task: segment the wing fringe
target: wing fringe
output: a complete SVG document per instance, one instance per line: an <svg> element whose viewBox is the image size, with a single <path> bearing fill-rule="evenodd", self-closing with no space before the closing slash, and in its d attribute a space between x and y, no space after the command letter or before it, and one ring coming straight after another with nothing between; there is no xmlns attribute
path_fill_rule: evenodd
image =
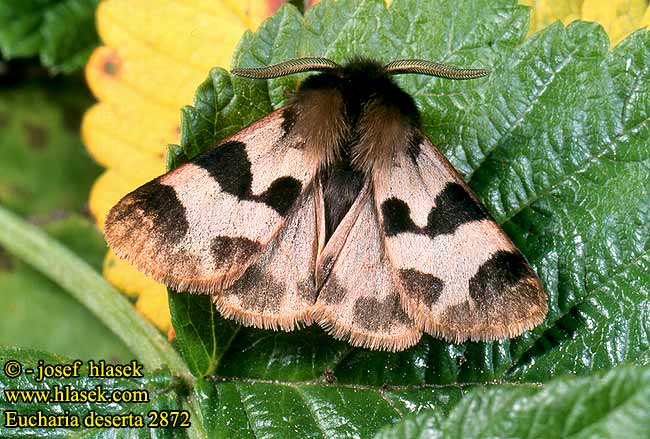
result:
<svg viewBox="0 0 650 439"><path fill-rule="evenodd" d="M311 308L311 314L312 320L316 322L329 334L335 338L340 340L345 341L354 346L375 350L394 352L402 351L411 347L418 343L423 333L414 327L406 334L401 334L398 336L386 336L371 332L354 330L340 322L332 313L328 311L327 306L317 302L315 306Z"/></svg>
<svg viewBox="0 0 650 439"><path fill-rule="evenodd" d="M437 315L422 306L402 293L400 297L400 303L405 312L415 323L417 327L436 338L440 338L453 343L458 344L468 341L490 341L507 338L512 338L520 335L524 332L533 329L544 321L548 310L548 305L543 294L537 296L537 302L532 304L528 303L529 307L525 315L513 320L505 320L490 319L484 316L490 311L481 311L467 302L456 306L457 312L448 312L444 311ZM532 284L535 291L543 291L539 280L535 278L527 278L520 281ZM508 291L504 292L505 295L517 289L520 284L514 286ZM503 314L498 316L504 318Z"/></svg>
<svg viewBox="0 0 650 439"><path fill-rule="evenodd" d="M234 307L221 296L218 294L212 298L214 304L217 309L225 318L233 320L242 325L261 329L278 331L279 330L287 332L306 327L313 323L311 307L296 312L284 314L276 314L272 315L249 311L240 307Z"/></svg>

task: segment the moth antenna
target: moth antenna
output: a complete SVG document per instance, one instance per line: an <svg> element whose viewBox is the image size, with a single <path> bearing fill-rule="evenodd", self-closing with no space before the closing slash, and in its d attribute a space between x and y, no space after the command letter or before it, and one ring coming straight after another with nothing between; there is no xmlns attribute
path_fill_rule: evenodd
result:
<svg viewBox="0 0 650 439"><path fill-rule="evenodd" d="M303 57L289 60L276 64L259 68L236 68L231 71L234 75L257 79L270 79L303 72L312 71L322 71L335 70L341 68L338 64L326 58L318 57Z"/></svg>
<svg viewBox="0 0 650 439"><path fill-rule="evenodd" d="M489 74L491 70L481 69L465 69L446 64L424 60L416 59L401 59L389 63L384 66L385 71L390 74L406 74L408 73L421 74L449 79L461 80L478 78Z"/></svg>

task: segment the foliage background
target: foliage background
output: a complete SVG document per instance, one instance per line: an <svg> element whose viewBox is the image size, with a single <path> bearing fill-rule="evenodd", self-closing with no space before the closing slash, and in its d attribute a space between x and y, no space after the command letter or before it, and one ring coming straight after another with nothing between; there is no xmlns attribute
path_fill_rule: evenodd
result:
<svg viewBox="0 0 650 439"><path fill-rule="evenodd" d="M393 2L395 20L388 20L380 1L326 3L308 12L307 26L315 37L307 37L297 9L285 7L254 35L241 33L254 29L279 6L276 2L251 1L243 3L109 0L102 2L79 0L17 2L0 0L0 48L3 56L0 97L0 203L46 231L128 295L135 308L164 332L174 318L178 345L186 363L193 392L190 399L163 399L168 406L191 404L205 432L254 437L367 436L404 416L404 421L379 433L389 437L621 437L643 437L650 401L645 367L608 370L622 364L648 364L648 191L648 137L647 128L648 36L640 31L609 52L608 36L615 45L650 20L647 1L527 1L531 13L511 2L465 1L454 7L448 2ZM288 335L239 328L217 317L207 301L175 294L169 303L165 289L106 252L105 244L89 217L101 228L108 209L125 193L282 103L282 87L295 88L295 78L270 82L268 87L241 82L212 67L229 67L234 53L234 63L252 65L284 59L305 50L338 58L351 49L378 51L377 55L395 55L372 37L372 16L402 32L400 16L415 23L446 22L453 16L456 28L444 32L420 26L407 45L420 56L450 56L452 61L490 65L496 72L488 81L469 86L410 79L403 83L426 109L425 128L461 171L536 267L553 299L547 325L514 341L453 346L428 338L408 353L393 355L372 353L335 342L315 327ZM129 341L112 335L112 323L101 324L61 287L62 281L15 251L1 250L0 271L2 345L51 351L74 357L125 360L138 353ZM550 24L558 19L567 24L579 18L600 22L602 28L581 23L565 28ZM338 30L339 37L333 45L317 24L323 22ZM164 372L155 377L163 393L172 386ZM38 355L4 349L1 356ZM522 44L526 34L546 29ZM585 375L580 380L562 376L567 373ZM477 420L469 427L462 420L469 416ZM202 379L216 373L221 380ZM324 383L332 375L337 385Z"/></svg>

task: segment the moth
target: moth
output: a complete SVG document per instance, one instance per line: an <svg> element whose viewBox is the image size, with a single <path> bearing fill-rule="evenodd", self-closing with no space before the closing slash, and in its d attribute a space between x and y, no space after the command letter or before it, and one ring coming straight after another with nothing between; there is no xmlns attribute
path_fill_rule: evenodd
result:
<svg viewBox="0 0 650 439"><path fill-rule="evenodd" d="M120 200L106 218L105 237L115 253L155 279L177 290L209 294L220 314L250 327L289 331L316 322L335 337L366 348L399 352L416 344L423 332L454 342L512 337L541 323L547 311L547 298L538 278L520 252L492 218L456 170L433 145L420 126L420 114L412 97L398 86L391 76L412 73L455 79L479 78L490 72L480 69L464 69L424 60L404 59L386 64L358 57L340 65L326 58L308 57L260 68L235 68L234 75L263 80L303 72L319 72L304 79L288 104L247 127L187 163L143 185Z"/></svg>

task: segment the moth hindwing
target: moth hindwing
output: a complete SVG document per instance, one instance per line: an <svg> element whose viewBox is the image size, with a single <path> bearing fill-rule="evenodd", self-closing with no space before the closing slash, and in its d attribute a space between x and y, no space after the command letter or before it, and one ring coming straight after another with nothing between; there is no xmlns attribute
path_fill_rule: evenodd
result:
<svg viewBox="0 0 650 439"><path fill-rule="evenodd" d="M287 330L317 322L335 337L366 348L399 351L416 344L423 332L455 342L512 337L541 323L547 311L547 299L538 277L456 171L419 128L419 113L413 99L393 82L392 74L417 73L462 80L488 74L482 69L462 69L421 60L398 60L384 66L372 60L354 59L342 66L322 58L304 58L262 68L234 70L239 75L265 79L314 69L321 72L304 80L288 105L255 122L184 165L149 182L124 197L108 214L104 235L115 252L155 279L179 290L209 294L219 312L247 326Z"/></svg>

